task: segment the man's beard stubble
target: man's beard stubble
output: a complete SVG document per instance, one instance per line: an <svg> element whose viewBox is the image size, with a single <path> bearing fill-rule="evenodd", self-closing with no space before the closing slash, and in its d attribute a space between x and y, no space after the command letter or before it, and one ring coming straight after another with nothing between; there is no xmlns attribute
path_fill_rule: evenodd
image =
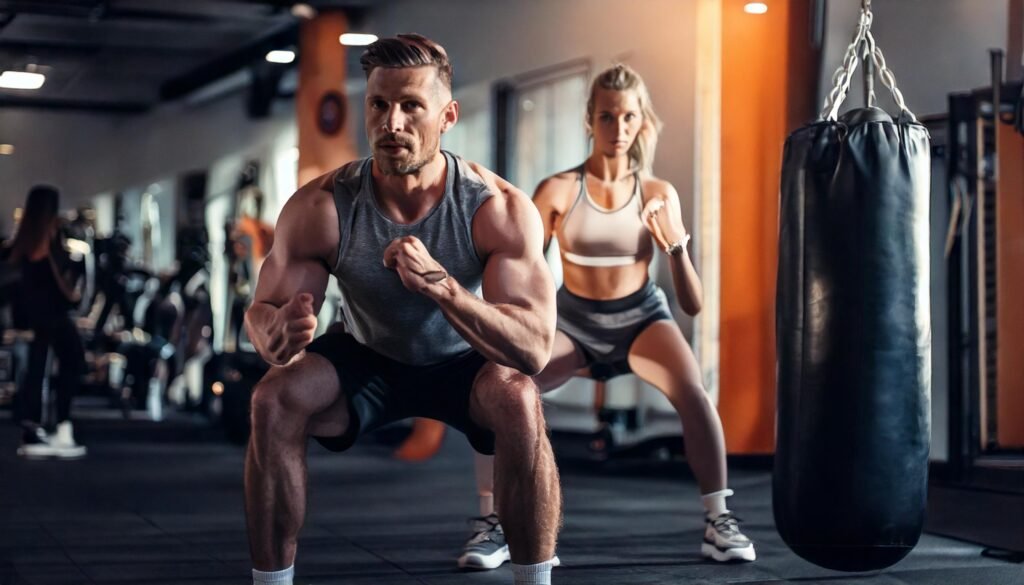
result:
<svg viewBox="0 0 1024 585"><path fill-rule="evenodd" d="M385 156L375 157L378 166L383 174L387 176L398 176L415 174L427 164L432 158L436 148L424 148L422 158L415 158L414 146L410 140L394 134L388 134L378 139L374 149L379 148L380 144L386 142L396 143L405 147L408 154L406 158L397 158Z"/></svg>

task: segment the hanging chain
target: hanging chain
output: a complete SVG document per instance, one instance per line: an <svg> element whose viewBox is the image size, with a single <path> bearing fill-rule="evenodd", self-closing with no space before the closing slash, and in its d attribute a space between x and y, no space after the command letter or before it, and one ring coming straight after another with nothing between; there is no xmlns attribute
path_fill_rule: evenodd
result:
<svg viewBox="0 0 1024 585"><path fill-rule="evenodd" d="M875 71L868 69L869 73L877 72L884 86L889 90L901 112L905 112L911 120L917 120L906 107L903 96L896 84L895 76L887 66L881 50L877 45L870 30L873 20L871 9L871 0L861 0L862 8L854 37L847 49L841 65L832 76L832 89L826 97L819 119L826 120L837 120L838 111L845 100L854 74L860 60L864 60L866 68L871 63ZM866 101L868 106L874 106L876 99L873 82L866 79Z"/></svg>

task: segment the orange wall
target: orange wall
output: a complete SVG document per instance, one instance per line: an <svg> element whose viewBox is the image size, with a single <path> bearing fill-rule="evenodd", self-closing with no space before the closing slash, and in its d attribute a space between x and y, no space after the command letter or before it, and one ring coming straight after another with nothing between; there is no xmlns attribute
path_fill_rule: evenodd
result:
<svg viewBox="0 0 1024 585"><path fill-rule="evenodd" d="M1024 284L1024 138L1008 125L998 123L997 136L998 161L997 222L997 304L998 328L997 371L997 409L998 443L1003 447L1024 447L1024 369L1020 364L1024 351L1024 304L1020 300Z"/></svg>
<svg viewBox="0 0 1024 585"><path fill-rule="evenodd" d="M719 405L729 453L766 453L774 451L775 395L774 299L777 258L778 199L782 150L786 133L788 102L787 54L790 4L781 0L768 1L769 11L763 15L750 15L743 12L744 0L723 0L722 77L722 123L720 393Z"/></svg>
<svg viewBox="0 0 1024 585"><path fill-rule="evenodd" d="M325 93L333 90L345 96L345 47L339 43L339 36L347 30L347 20L341 12L328 12L302 24L300 36L300 49L299 82L296 97L296 117L298 126L299 160L298 182L300 186L322 174L356 158L356 152L352 140L351 128L354 123L357 131L362 131L362 122L351 120L346 106L344 126L336 134L326 135L318 129L317 122L320 102Z"/></svg>

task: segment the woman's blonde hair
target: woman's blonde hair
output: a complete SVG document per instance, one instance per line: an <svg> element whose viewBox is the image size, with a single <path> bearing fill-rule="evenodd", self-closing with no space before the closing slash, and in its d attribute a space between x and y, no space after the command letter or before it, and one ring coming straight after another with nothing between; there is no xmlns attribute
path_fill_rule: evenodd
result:
<svg viewBox="0 0 1024 585"><path fill-rule="evenodd" d="M662 122L654 111L649 92L643 80L635 70L624 64L616 64L597 75L592 83L587 104L587 119L588 129L592 127L595 104L595 95L598 89L615 90L620 91L631 90L635 91L639 102L642 118L642 126L628 152L630 159L639 170L650 172L653 162L658 135L662 128Z"/></svg>

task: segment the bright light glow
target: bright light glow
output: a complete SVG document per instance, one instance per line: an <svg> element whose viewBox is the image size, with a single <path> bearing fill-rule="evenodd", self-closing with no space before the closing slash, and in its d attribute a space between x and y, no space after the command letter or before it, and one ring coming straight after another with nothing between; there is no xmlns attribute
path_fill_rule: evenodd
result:
<svg viewBox="0 0 1024 585"><path fill-rule="evenodd" d="M744 7L744 11L749 14L764 14L768 11L768 7L766 3L760 2L749 2Z"/></svg>
<svg viewBox="0 0 1024 585"><path fill-rule="evenodd" d="M295 18L310 19L315 17L317 13L316 9L305 3L299 3L292 6L291 13Z"/></svg>
<svg viewBox="0 0 1024 585"><path fill-rule="evenodd" d="M0 144L0 155L12 155L15 150L14 146L10 144Z"/></svg>
<svg viewBox="0 0 1024 585"><path fill-rule="evenodd" d="M212 384L211 390L214 395L219 396L223 395L224 391L224 386L222 382L218 381Z"/></svg>
<svg viewBox="0 0 1024 585"><path fill-rule="evenodd" d="M348 33L344 33L339 38L340 44L348 46L365 46L377 41L378 37L372 34Z"/></svg>
<svg viewBox="0 0 1024 585"><path fill-rule="evenodd" d="M41 87L45 81L45 75L38 73L19 71L12 71L8 70L0 73L0 88L33 90Z"/></svg>
<svg viewBox="0 0 1024 585"><path fill-rule="evenodd" d="M266 54L266 61L274 63L280 63L284 64L293 62L295 59L295 55L294 51L288 50L272 50Z"/></svg>
<svg viewBox="0 0 1024 585"><path fill-rule="evenodd" d="M76 239L68 238L66 241L66 246L71 252L82 256L88 255L91 251L91 247L87 242Z"/></svg>

